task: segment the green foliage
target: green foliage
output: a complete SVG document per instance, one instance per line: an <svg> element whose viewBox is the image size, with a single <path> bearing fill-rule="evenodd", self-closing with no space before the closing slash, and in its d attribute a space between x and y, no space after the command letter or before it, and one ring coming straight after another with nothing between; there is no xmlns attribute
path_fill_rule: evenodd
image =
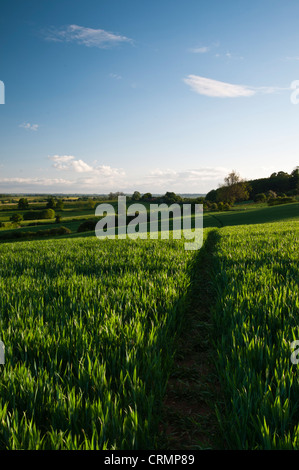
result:
<svg viewBox="0 0 299 470"><path fill-rule="evenodd" d="M0 235L0 240L20 239L36 237L53 236L70 234L71 232L72 231L68 228L63 226L60 226L60 227L35 231L23 231L19 230L15 231L10 231Z"/></svg>
<svg viewBox="0 0 299 470"><path fill-rule="evenodd" d="M15 223L18 223L22 221L23 220L23 216L20 214L13 214L10 218L11 221Z"/></svg>
<svg viewBox="0 0 299 470"><path fill-rule="evenodd" d="M41 211L30 211L25 213L24 216L24 220L30 220L49 219L54 219L55 217L55 211L52 209L45 209Z"/></svg>
<svg viewBox="0 0 299 470"><path fill-rule="evenodd" d="M49 197L47 200L46 208L50 209L54 209L56 206L56 201L54 197Z"/></svg>
<svg viewBox="0 0 299 470"><path fill-rule="evenodd" d="M182 241L101 241L94 239L36 241L0 245L0 324L1 338L6 348L5 365L1 366L0 383L0 421L0 449L68 450L141 449L153 448L155 435L158 431L161 407L176 341L187 299L187 291L190 280L188 264L193 254L185 252Z"/></svg>
<svg viewBox="0 0 299 470"><path fill-rule="evenodd" d="M152 194L148 192L149 193L146 193L141 196L141 200L144 201L151 201L152 199Z"/></svg>
<svg viewBox="0 0 299 470"><path fill-rule="evenodd" d="M298 366L291 363L291 343L299 338L298 318L299 304L298 244L299 240L299 221L288 223L264 224L253 227L236 227L224 228L219 232L221 236L217 251L213 282L217 298L214 314L215 328L218 333L218 372L221 379L225 400L225 407L219 410L219 415L229 447L235 449L299 449L299 434L298 419L299 391Z"/></svg>
<svg viewBox="0 0 299 470"><path fill-rule="evenodd" d="M163 201L167 204L171 204L178 203L182 202L182 198L178 195L177 195L173 192L166 192L164 196L163 197Z"/></svg>
<svg viewBox="0 0 299 470"><path fill-rule="evenodd" d="M217 196L218 201L221 201L229 204L233 204L237 201L243 201L249 199L249 184L242 179L234 170L224 179L224 184L219 188Z"/></svg>
<svg viewBox="0 0 299 470"><path fill-rule="evenodd" d="M215 202L217 202L217 190L216 190L212 189L214 190L209 191L206 196L206 201Z"/></svg>
<svg viewBox="0 0 299 470"><path fill-rule="evenodd" d="M77 232L81 233L83 232L94 231L97 223L97 219L89 219L80 224L80 225L77 230Z"/></svg>
<svg viewBox="0 0 299 470"><path fill-rule="evenodd" d="M291 173L291 174L281 171L274 173L268 178L261 178L247 181L246 183L245 192L245 197L241 199L245 200L256 200L256 197L261 194L266 194L270 191L280 195L284 193L288 196L292 196L299 194L299 167L296 167ZM230 201L228 193L227 186L233 185L238 182L234 179L229 178L220 188L211 190L206 196L206 201L214 202L225 201ZM236 189L241 189L236 186ZM248 193L248 198L246 193L246 192Z"/></svg>
<svg viewBox="0 0 299 470"><path fill-rule="evenodd" d="M20 198L18 202L18 209L23 210L25 210L29 208L29 203L27 199L28 198Z"/></svg>
<svg viewBox="0 0 299 470"><path fill-rule="evenodd" d="M55 212L54 210L49 208L50 209L41 210L43 211L39 212L39 218L42 219L54 219L55 217Z"/></svg>
<svg viewBox="0 0 299 470"><path fill-rule="evenodd" d="M257 202L262 202L262 203L267 201L267 197L265 193L258 193L260 194L256 194L254 198L254 201Z"/></svg>
<svg viewBox="0 0 299 470"><path fill-rule="evenodd" d="M276 197L278 198L269 199L268 201L268 205L271 206L285 204L292 203L296 202L296 199L291 197Z"/></svg>
<svg viewBox="0 0 299 470"><path fill-rule="evenodd" d="M63 210L64 206L64 203L62 199L58 199L56 202L55 208L58 212L59 209L59 211Z"/></svg>
<svg viewBox="0 0 299 470"><path fill-rule="evenodd" d="M141 197L141 196L140 192L136 191L133 193L131 200L132 198L132 201L139 201Z"/></svg>

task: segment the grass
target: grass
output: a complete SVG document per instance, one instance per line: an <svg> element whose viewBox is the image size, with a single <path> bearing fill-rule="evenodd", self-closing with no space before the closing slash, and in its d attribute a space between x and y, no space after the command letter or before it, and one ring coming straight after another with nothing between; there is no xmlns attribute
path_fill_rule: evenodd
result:
<svg viewBox="0 0 299 470"><path fill-rule="evenodd" d="M6 363L1 367L0 386L0 449L152 449L156 448L185 450L231 448L238 449L299 449L299 392L297 366L290 362L290 342L299 338L297 323L298 307L298 265L299 203L282 206L243 205L234 211L204 214L204 246L200 252L186 252L182 240L98 240L93 231L80 234L75 231L83 218L94 217L94 211L64 211L61 224L72 228L72 234L59 239L21 241L0 244L0 336L6 347ZM46 225L17 229L33 231L60 225L45 221Z"/></svg>
<svg viewBox="0 0 299 470"><path fill-rule="evenodd" d="M6 361L1 371L0 390L0 412L1 418L0 449L129 449L152 448L155 443L160 410L175 347L175 341L187 299L186 294L190 280L188 263L193 254L186 254L181 241L126 241L121 242L86 239L4 244L0 246L0 320L1 336L6 348Z"/></svg>
<svg viewBox="0 0 299 470"><path fill-rule="evenodd" d="M218 370L225 396L225 406L218 412L229 447L236 449L299 449L299 378L297 365L292 365L290 344L299 337L298 319L299 303L299 281L298 262L299 220L291 222L257 225L253 227L228 227L220 230L221 238L215 254L215 268L213 280L214 286L217 291L217 303L214 310L216 328L221 334L218 339Z"/></svg>
<svg viewBox="0 0 299 470"><path fill-rule="evenodd" d="M225 442L221 433L215 409L215 403L221 401L219 382L215 365L215 350L214 346L215 338L211 307L214 302L215 291L210 281L210 271L213 259L213 253L218 237L218 230L208 228L205 232L205 242L203 247L192 260L192 273L190 287L188 293L189 303L184 315L184 320L181 333L178 339L175 358L167 386L161 423L161 434L160 441L164 450L179 450L183 451L221 449L225 449Z"/></svg>

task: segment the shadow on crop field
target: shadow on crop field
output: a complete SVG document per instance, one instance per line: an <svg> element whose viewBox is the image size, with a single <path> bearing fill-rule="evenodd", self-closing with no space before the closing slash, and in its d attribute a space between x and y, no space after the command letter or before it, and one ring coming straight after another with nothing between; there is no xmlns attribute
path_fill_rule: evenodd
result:
<svg viewBox="0 0 299 470"><path fill-rule="evenodd" d="M193 450L212 449L216 450L225 448L224 439L220 430L214 406L221 404L221 394L215 364L216 351L215 346L215 331L211 312L214 302L215 294L211 277L213 262L213 251L220 237L218 229L211 229L208 234L203 247L194 258L190 265L191 275L191 283L188 295L189 303L183 322L173 366L168 383L164 404L163 416L160 425L162 446L169 450Z"/></svg>
<svg viewBox="0 0 299 470"><path fill-rule="evenodd" d="M241 211L235 210L225 212L217 213L217 216L213 215L218 221L223 226L250 225L255 224L271 223L281 221L281 222L294 219L298 219L299 213L299 203L285 204L287 205L267 207L249 209L247 210L245 209Z"/></svg>

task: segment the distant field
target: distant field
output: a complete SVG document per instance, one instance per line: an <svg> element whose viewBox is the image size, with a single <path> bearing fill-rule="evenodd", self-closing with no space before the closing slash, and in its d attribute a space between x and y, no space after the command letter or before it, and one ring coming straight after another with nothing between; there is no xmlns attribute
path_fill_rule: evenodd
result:
<svg viewBox="0 0 299 470"><path fill-rule="evenodd" d="M257 206L251 205L243 205L243 207L236 206L233 211L214 213L223 226L243 225L258 224L269 223L277 221L283 221L285 222L298 219L299 215L299 202L296 203L286 204L285 205L268 207L267 205L261 205Z"/></svg>
<svg viewBox="0 0 299 470"><path fill-rule="evenodd" d="M296 220L299 216L299 202L280 206L269 207L265 204L249 204L237 205L231 211L223 212L204 212L203 224L204 228L218 227L240 225L267 223L278 221L286 221ZM1 234L12 233L16 230L24 232L35 232L42 229L64 226L71 230L72 234L66 236L73 238L78 236L82 236L77 230L79 226L84 220L95 217L95 209L87 208L82 209L78 208L75 203L69 203L63 211L57 211L57 214L61 216L62 220L59 224L55 224L55 219L51 220L39 220L44 225L28 226L37 221L22 221L17 229L15 226L8 226L0 228L0 244L1 242ZM10 218L16 211L0 211L0 222L5 223L5 225L9 224ZM84 236L95 236L94 231L88 232ZM18 211L23 216L26 211ZM170 228L172 228L172 218L170 218ZM149 231L150 225L143 229ZM117 202L111 203L117 208ZM149 210L149 204L145 205Z"/></svg>

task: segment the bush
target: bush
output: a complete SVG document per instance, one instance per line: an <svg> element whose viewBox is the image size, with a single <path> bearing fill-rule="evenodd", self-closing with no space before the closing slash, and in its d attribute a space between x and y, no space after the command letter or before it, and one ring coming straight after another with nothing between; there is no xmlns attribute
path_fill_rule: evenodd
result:
<svg viewBox="0 0 299 470"><path fill-rule="evenodd" d="M55 212L54 210L49 208L49 209L42 210L39 214L41 216L38 218L43 219L54 219L55 217Z"/></svg>
<svg viewBox="0 0 299 470"><path fill-rule="evenodd" d="M72 231L68 228L64 226L60 226L62 227L51 229L50 232L52 234L59 235L70 234L71 232Z"/></svg>
<svg viewBox="0 0 299 470"><path fill-rule="evenodd" d="M258 193L260 194L256 194L254 198L254 202L265 202L267 201L267 197L266 194L262 193Z"/></svg>
<svg viewBox="0 0 299 470"><path fill-rule="evenodd" d="M10 217L10 221L15 222L13 223L18 223L22 221L23 220L23 216L20 214L15 214Z"/></svg>
<svg viewBox="0 0 299 470"><path fill-rule="evenodd" d="M29 203L27 199L25 198L21 198L20 200L19 198L18 204L18 208L22 210L25 210L29 208Z"/></svg>
<svg viewBox="0 0 299 470"><path fill-rule="evenodd" d="M49 219L54 219L55 217L55 211L52 209L45 209L41 211L30 211L25 213L24 216L24 220L30 220Z"/></svg>
<svg viewBox="0 0 299 470"><path fill-rule="evenodd" d="M96 230L95 229L97 222L97 220L93 219L90 219L85 221L78 227L77 232L79 233L84 232Z"/></svg>
<svg viewBox="0 0 299 470"><path fill-rule="evenodd" d="M78 227L77 231L78 233L91 231L95 231L96 225L98 221L98 219L90 219L86 220ZM138 214L130 216L127 215L126 218L126 224L127 224L136 218ZM116 214L115 217L115 225L117 228L118 224L118 214Z"/></svg>
<svg viewBox="0 0 299 470"><path fill-rule="evenodd" d="M39 212L35 211L28 211L30 212L26 212L23 217L25 221L26 220L37 220L38 218L38 216Z"/></svg>
<svg viewBox="0 0 299 470"><path fill-rule="evenodd" d="M268 204L269 206L273 206L278 205L291 203L296 202L296 199L292 197L276 197L278 198L268 200Z"/></svg>
<svg viewBox="0 0 299 470"><path fill-rule="evenodd" d="M41 237L53 235L59 235L70 234L71 230L64 226L63 226L51 229L39 230L35 232L25 231L16 231L12 233L7 233L0 236L0 240L13 239L27 238L36 237Z"/></svg>

